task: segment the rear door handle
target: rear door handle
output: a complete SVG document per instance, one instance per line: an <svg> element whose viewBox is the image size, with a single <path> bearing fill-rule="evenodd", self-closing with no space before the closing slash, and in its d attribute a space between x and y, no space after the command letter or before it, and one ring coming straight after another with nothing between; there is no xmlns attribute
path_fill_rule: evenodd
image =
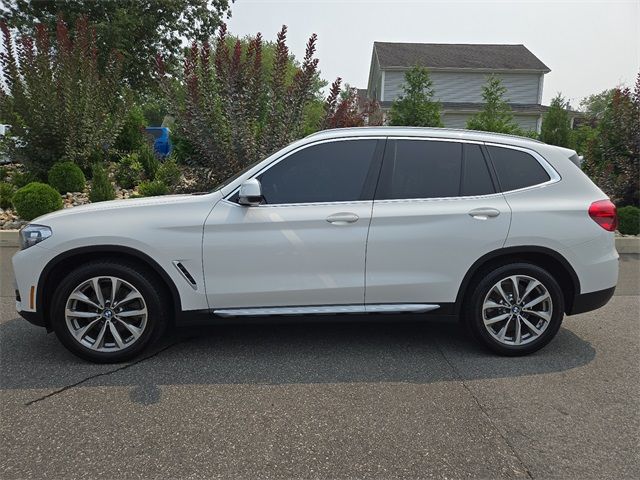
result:
<svg viewBox="0 0 640 480"><path fill-rule="evenodd" d="M359 220L359 216L354 213L348 212L341 212L330 215L326 218L327 222L336 225L344 225L357 222Z"/></svg>
<svg viewBox="0 0 640 480"><path fill-rule="evenodd" d="M476 219L481 220L486 220L489 218L496 217L500 214L499 210L492 208L477 208L469 212L469 215Z"/></svg>

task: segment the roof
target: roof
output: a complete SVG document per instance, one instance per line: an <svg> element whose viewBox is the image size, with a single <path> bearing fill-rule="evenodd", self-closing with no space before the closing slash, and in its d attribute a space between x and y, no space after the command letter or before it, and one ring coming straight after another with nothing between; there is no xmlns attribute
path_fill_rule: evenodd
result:
<svg viewBox="0 0 640 480"><path fill-rule="evenodd" d="M381 68L407 68L417 65L433 68L507 70L527 70L548 72L551 70L523 45L489 44L446 44L374 42L374 48Z"/></svg>

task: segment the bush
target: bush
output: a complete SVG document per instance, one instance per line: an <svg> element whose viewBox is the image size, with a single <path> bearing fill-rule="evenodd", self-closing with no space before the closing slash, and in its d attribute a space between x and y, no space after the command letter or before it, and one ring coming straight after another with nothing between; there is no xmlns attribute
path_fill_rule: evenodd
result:
<svg viewBox="0 0 640 480"><path fill-rule="evenodd" d="M640 234L640 208L633 206L627 206L617 209L619 221L618 231L622 234L629 235L636 235Z"/></svg>
<svg viewBox="0 0 640 480"><path fill-rule="evenodd" d="M5 209L11 208L12 204L12 199L16 190L15 186L9 183L5 182L0 182L0 208Z"/></svg>
<svg viewBox="0 0 640 480"><path fill-rule="evenodd" d="M160 181L170 188L177 186L181 176L181 172L174 158L169 157L162 163L158 170L156 174L156 180Z"/></svg>
<svg viewBox="0 0 640 480"><path fill-rule="evenodd" d="M138 154L134 152L122 157L118 163L115 174L116 184L122 188L129 189L133 188L140 183L143 171L144 171L142 164L140 163Z"/></svg>
<svg viewBox="0 0 640 480"><path fill-rule="evenodd" d="M57 163L48 171L48 183L58 191L63 194L69 192L80 192L84 190L86 180L84 174L78 165L72 162L68 161Z"/></svg>
<svg viewBox="0 0 640 480"><path fill-rule="evenodd" d="M115 190L108 177L107 171L102 164L95 164L92 169L93 175L93 182L89 197L90 201L95 203L96 202L111 200L115 199Z"/></svg>
<svg viewBox="0 0 640 480"><path fill-rule="evenodd" d="M141 147L138 152L138 157L141 164L143 168L145 176L149 180L154 180L157 172L160 166L160 163L155 155L153 148L149 144L145 142Z"/></svg>
<svg viewBox="0 0 640 480"><path fill-rule="evenodd" d="M13 197L13 204L19 217L28 221L45 214L62 208L63 202L59 193L52 187L46 184L38 182L32 182L21 188L16 191Z"/></svg>
<svg viewBox="0 0 640 480"><path fill-rule="evenodd" d="M169 193L168 187L162 181L157 180L153 181L142 182L139 186L138 189L139 194L146 197L150 196L154 196L165 195Z"/></svg>

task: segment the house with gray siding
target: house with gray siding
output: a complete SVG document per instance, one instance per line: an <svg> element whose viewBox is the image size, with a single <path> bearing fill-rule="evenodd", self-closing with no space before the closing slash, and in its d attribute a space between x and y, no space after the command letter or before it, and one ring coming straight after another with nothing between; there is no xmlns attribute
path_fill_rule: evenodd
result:
<svg viewBox="0 0 640 480"><path fill-rule="evenodd" d="M443 124L451 128L465 128L468 117L483 109L482 89L490 73L499 76L507 90L505 96L513 111L515 120L522 129L540 131L542 115L549 108L542 105L544 75L551 70L523 45L457 44L407 43L374 42L366 96L377 101L386 112L393 101L401 94L406 70L416 65L427 67L433 82L435 100L441 102Z"/></svg>

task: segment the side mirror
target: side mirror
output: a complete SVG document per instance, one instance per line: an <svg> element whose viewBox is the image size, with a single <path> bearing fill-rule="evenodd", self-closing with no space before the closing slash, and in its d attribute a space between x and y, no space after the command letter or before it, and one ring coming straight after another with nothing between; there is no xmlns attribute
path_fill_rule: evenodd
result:
<svg viewBox="0 0 640 480"><path fill-rule="evenodd" d="M254 178L244 181L241 185L239 191L239 195L238 204L246 206L257 206L261 204L264 199L262 193L260 181Z"/></svg>

